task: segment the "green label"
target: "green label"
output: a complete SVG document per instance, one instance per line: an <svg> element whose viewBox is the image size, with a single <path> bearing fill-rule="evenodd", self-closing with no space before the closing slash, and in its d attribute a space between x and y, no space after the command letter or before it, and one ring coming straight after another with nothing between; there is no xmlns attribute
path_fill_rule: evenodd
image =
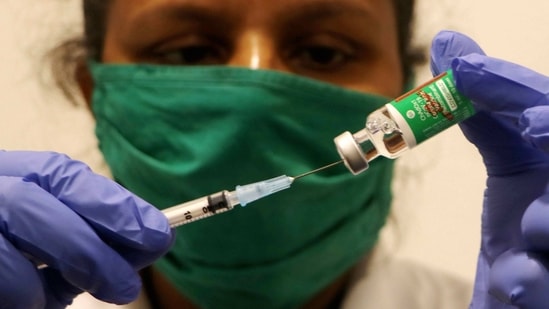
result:
<svg viewBox="0 0 549 309"><path fill-rule="evenodd" d="M471 101L458 92L456 88L452 72L449 70L432 80L428 83L418 87L402 96L389 103L394 107L406 122L410 128L418 144L457 123L471 116L475 113Z"/></svg>

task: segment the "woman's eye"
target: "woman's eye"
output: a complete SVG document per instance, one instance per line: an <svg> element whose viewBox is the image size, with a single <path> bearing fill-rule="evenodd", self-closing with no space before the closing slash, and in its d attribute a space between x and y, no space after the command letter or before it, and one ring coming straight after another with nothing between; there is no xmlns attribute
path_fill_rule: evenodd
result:
<svg viewBox="0 0 549 309"><path fill-rule="evenodd" d="M350 44L342 42L333 42L336 40L331 40L323 39L324 42L306 42L303 44L298 45L291 49L287 55L289 64L298 69L316 70L321 71L335 70L341 68L354 58L355 48Z"/></svg>
<svg viewBox="0 0 549 309"><path fill-rule="evenodd" d="M163 64L176 65L215 65L224 64L227 59L227 52L222 47L214 45L190 45L156 53L159 62Z"/></svg>
<svg viewBox="0 0 549 309"><path fill-rule="evenodd" d="M297 60L301 61L303 65L307 66L307 67L320 69L324 68L328 69L343 64L347 60L348 56L344 53L340 51L333 48L320 46L314 46L312 47L304 48L298 52L296 56Z"/></svg>

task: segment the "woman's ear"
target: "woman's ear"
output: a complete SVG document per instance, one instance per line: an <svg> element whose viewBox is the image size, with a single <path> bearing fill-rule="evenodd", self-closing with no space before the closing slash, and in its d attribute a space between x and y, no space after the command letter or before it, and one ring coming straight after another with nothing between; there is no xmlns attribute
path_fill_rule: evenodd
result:
<svg viewBox="0 0 549 309"><path fill-rule="evenodd" d="M94 87L94 82L87 62L80 62L76 67L74 74L75 74L75 79L78 85L80 91L85 101L87 106L91 109L92 99L92 95Z"/></svg>

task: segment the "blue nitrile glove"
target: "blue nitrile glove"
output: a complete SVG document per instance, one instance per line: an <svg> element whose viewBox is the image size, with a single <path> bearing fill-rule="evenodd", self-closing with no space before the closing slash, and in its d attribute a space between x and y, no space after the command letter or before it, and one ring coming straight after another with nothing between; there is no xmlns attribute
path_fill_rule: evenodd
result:
<svg viewBox="0 0 549 309"><path fill-rule="evenodd" d="M130 302L138 296L141 285L137 270L151 263L166 252L173 241L173 234L165 217L162 213L109 179L95 174L85 165L59 154L46 152L0 152L0 309L63 308L70 304L75 296L85 290L101 300L118 304ZM23 252L49 265L46 269L38 270Z"/></svg>
<svg viewBox="0 0 549 309"><path fill-rule="evenodd" d="M488 177L483 206L481 247L471 308L478 309L511 308L549 308L549 274L547 270L549 255L549 78L515 64L485 56L480 47L469 38L458 33L445 31L437 35L433 41L431 63L433 74L437 74L451 67L455 75L458 90L473 101L478 114L459 124L467 139L477 146L486 165Z"/></svg>

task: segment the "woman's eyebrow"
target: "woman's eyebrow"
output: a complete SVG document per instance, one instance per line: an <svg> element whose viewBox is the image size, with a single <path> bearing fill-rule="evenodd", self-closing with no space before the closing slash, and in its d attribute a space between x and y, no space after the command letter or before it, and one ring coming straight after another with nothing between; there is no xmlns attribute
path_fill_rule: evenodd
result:
<svg viewBox="0 0 549 309"><path fill-rule="evenodd" d="M156 6L141 12L133 19L133 23L140 25L150 25L159 23L159 21L168 21L181 20L197 22L209 24L213 26L220 27L229 26L229 18L227 18L227 13L215 7L210 7L182 2L184 3L178 3Z"/></svg>
<svg viewBox="0 0 549 309"><path fill-rule="evenodd" d="M332 1L326 0L324 1L305 1L301 4L292 7L292 9L285 12L282 18L283 22L294 24L308 22L306 21L317 22L326 19L340 17L346 17L359 18L368 23L378 24L377 19L375 14L370 7L349 1Z"/></svg>

